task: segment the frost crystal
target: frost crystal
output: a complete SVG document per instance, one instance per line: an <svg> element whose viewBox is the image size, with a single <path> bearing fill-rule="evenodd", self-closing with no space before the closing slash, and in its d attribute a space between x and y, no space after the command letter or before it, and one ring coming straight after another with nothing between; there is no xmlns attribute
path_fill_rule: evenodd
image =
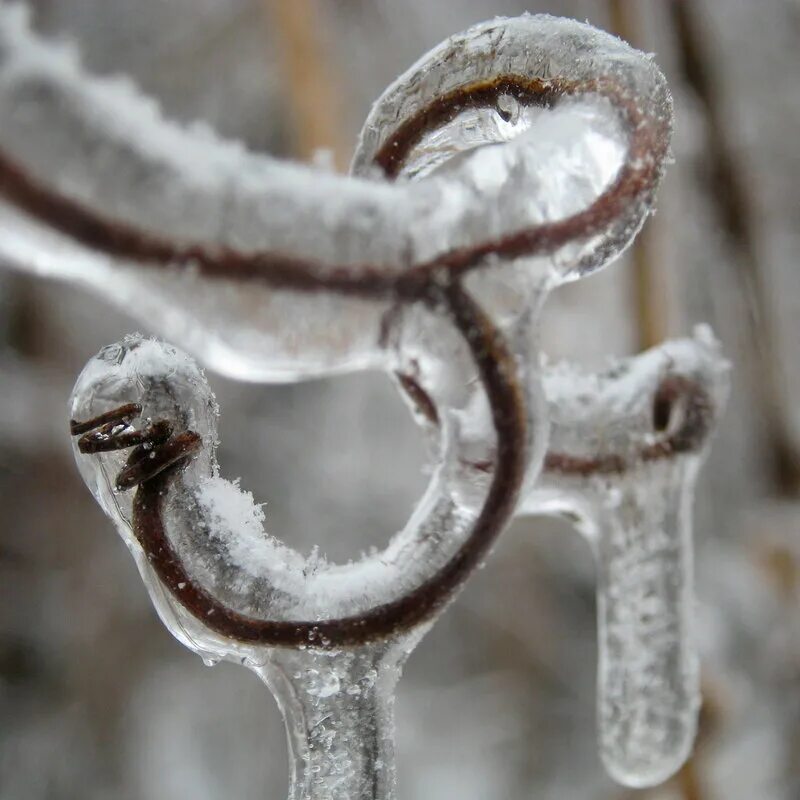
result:
<svg viewBox="0 0 800 800"><path fill-rule="evenodd" d="M563 366L542 374L535 331L548 291L607 264L628 245L651 210L669 149L671 106L665 81L652 60L585 24L543 16L497 19L446 40L388 88L366 120L349 177L251 154L201 128L180 129L124 81L100 81L86 75L72 52L39 41L18 8L2 6L0 21L0 258L10 266L81 283L142 318L211 367L241 379L277 382L378 366L392 376L429 439L433 465L431 483L404 527L383 550L344 565L297 553L263 530L264 513L250 494L220 476L215 454L218 409L205 377L191 358L171 346L135 335L101 351L79 376L70 406L77 462L85 481L132 551L159 615L175 636L211 664L226 658L253 668L274 692L286 719L292 759L291 798L367 800L393 797L393 691L405 658L478 566L515 513L570 513L594 544L598 564L600 748L609 771L622 782L641 787L664 779L679 766L691 747L697 708L697 669L690 638L691 568L690 505L695 476L725 395L724 363L709 335L670 344L594 376Z"/></svg>

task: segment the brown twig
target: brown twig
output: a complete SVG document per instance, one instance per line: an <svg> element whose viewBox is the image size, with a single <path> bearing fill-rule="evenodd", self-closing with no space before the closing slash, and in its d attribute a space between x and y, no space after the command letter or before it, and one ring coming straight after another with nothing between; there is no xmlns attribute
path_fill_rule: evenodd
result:
<svg viewBox="0 0 800 800"><path fill-rule="evenodd" d="M649 349L665 339L668 330L666 302L660 266L657 259L656 238L657 218L650 216L629 249L634 308L639 350ZM611 24L611 30L634 47L640 47L640 28L638 16L638 4L629 0L608 0L608 7Z"/></svg>
<svg viewBox="0 0 800 800"><path fill-rule="evenodd" d="M680 455L699 451L708 439L714 415L713 401L706 391L692 379L676 374L669 374L662 379L653 397L653 431L662 434L662 438L627 452L611 452L582 456L552 449L545 454L542 472L556 475L586 478L608 475L621 475L631 471L641 464L669 459ZM494 460L466 463L472 469L489 474L494 470ZM673 424L676 416L679 423Z"/></svg>
<svg viewBox="0 0 800 800"><path fill-rule="evenodd" d="M646 117L623 88L610 77L584 81L533 80L518 76L506 76L460 88L438 99L400 126L376 157L390 176L400 166L413 145L431 126L457 113L465 105L495 104L500 95L512 93L523 103L553 102L558 96L599 95L611 101L627 124L630 138L628 156L614 182L587 208L565 219L536 225L471 246L452 249L428 261L396 269L385 265L331 266L270 252L245 253L229 248L175 242L101 215L34 178L0 150L0 195L36 219L89 248L138 262L143 267L189 266L208 279L234 281L258 281L274 287L370 296L394 296L407 300L422 300L434 277L446 271L453 278L483 265L490 256L513 258L548 253L569 242L598 234L640 203L650 201L662 171L669 140L670 119Z"/></svg>
<svg viewBox="0 0 800 800"><path fill-rule="evenodd" d="M481 561L514 512L525 469L527 430L524 401L512 355L500 333L483 310L455 283L444 291L439 301L467 342L489 402L497 438L498 463L485 503L462 547L439 572L404 596L356 616L323 620L273 621L248 617L227 607L194 581L167 538L161 510L178 469L200 445L199 436L187 431L163 443L151 442L146 455L137 447L132 462L116 479L119 489L138 487L133 504L133 530L160 580L192 614L217 633L241 641L276 646L312 645L326 648L355 645L406 630L429 617L448 600ZM122 417L121 408L75 426L80 430L99 428L110 417Z"/></svg>

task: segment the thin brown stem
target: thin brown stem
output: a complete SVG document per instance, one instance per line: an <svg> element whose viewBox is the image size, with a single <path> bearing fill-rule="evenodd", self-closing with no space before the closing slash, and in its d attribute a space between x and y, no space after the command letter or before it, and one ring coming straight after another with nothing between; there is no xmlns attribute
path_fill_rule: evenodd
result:
<svg viewBox="0 0 800 800"><path fill-rule="evenodd" d="M498 464L483 507L462 547L439 572L404 596L356 616L323 620L274 621L251 618L229 609L194 581L167 538L162 513L164 503L177 472L176 467L199 446L199 437L189 431L151 449L147 457L137 457L116 479L120 490L138 485L133 507L133 531L161 581L186 608L212 630L236 640L276 646L312 645L324 647L351 646L386 637L411 628L428 618L447 602L481 561L514 512L527 463L527 428L525 405L514 359L497 327L464 290L454 283L441 294L440 307L447 312L467 343L490 406L497 439Z"/></svg>
<svg viewBox="0 0 800 800"><path fill-rule="evenodd" d="M452 279L485 264L487 257L513 258L550 253L568 242L600 233L640 202L648 202L655 191L669 143L669 119L644 116L628 93L610 77L583 81L533 80L518 76L505 76L458 89L438 99L399 127L380 152L392 152L391 157L377 156L377 161L391 175L416 141L430 127L467 105L493 104L501 94L514 93L524 103L552 102L560 96L595 95L609 99L627 124L630 137L628 155L614 182L586 209L562 220L534 225L475 245L452 249L428 261L398 268L384 265L330 266L277 253L245 253L229 248L174 242L102 215L33 178L7 155L0 150L0 195L40 221L89 248L138 262L143 267L190 266L206 278L220 280L255 281L300 291L321 291L368 296L394 296L407 300L423 299L435 277L446 271Z"/></svg>
<svg viewBox="0 0 800 800"><path fill-rule="evenodd" d="M629 252L631 272L633 310L636 323L639 350L645 350L655 346L666 337L668 328L662 277L657 257L656 236L657 217L650 217L645 223L642 230L631 245ZM608 0L608 8L611 24L610 29L634 47L641 48L640 36L639 3L631 0Z"/></svg>
<svg viewBox="0 0 800 800"><path fill-rule="evenodd" d="M341 125L342 83L321 38L321 30L326 8L307 0L262 0L269 27L275 34L273 43L281 59L285 102L292 129L291 139L295 157L305 160L313 158L319 150L327 149L332 153L335 165L340 169L346 168L347 155Z"/></svg>

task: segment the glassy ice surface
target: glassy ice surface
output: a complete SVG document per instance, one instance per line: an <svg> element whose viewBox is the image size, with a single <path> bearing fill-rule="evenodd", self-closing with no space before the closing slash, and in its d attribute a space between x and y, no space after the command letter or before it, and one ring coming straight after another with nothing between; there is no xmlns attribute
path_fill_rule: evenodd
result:
<svg viewBox="0 0 800 800"><path fill-rule="evenodd" d="M691 510L696 477L728 389L727 364L707 329L699 329L694 339L672 342L612 367L603 374L585 374L564 365L546 372L544 383L552 419L548 465L541 481L523 504L523 511L574 514L593 545L597 563L598 649L598 726L601 756L610 774L623 784L638 787L659 784L680 767L692 749L700 701L698 665L693 637L694 599L692 566L693 552ZM663 403L658 389L677 379L690 381L696 394L680 394ZM669 457L658 458L660 446L670 440Z"/></svg>
<svg viewBox="0 0 800 800"><path fill-rule="evenodd" d="M20 8L3 4L0 14L0 151L27 177L100 216L170 244L184 254L166 265L151 263L146 268L55 231L17 203L0 201L0 259L9 266L80 283L102 294L220 372L245 380L281 381L387 365L380 339L393 299L297 291L250 276L245 282L202 276L190 248L250 255L260 253L312 263L322 279L359 265L397 274L420 262L542 223L562 219L587 207L614 180L629 142L616 110L589 94L563 101L553 110L514 109L513 98L500 97L497 109L458 118L424 140L409 159L409 175L425 178L392 184L375 178L373 163L381 142L403 121L454 87L504 74L582 81L602 73L616 80L653 118L668 118L671 106L663 77L652 62L617 39L576 22L537 15L484 23L443 43L396 81L378 102L367 120L354 162L356 177L341 176L251 153L237 143L223 141L201 125L184 129L165 120L156 105L123 79L99 80L86 74L72 50L42 41L31 32ZM561 248L550 257L530 260L514 277L515 288L523 292L530 280L554 284L592 268L599 268L626 246L651 209L645 202L631 204L607 230Z"/></svg>
<svg viewBox="0 0 800 800"><path fill-rule="evenodd" d="M292 773L289 800L368 800L393 797L395 780L394 739L394 695L402 664L415 642L410 639L332 652L276 650L268 662L257 671L275 696L287 722L290 762Z"/></svg>
<svg viewBox="0 0 800 800"><path fill-rule="evenodd" d="M378 99L362 131L350 178L255 155L200 128L180 129L124 81L99 81L86 75L72 52L38 41L18 10L0 7L0 150L34 182L50 182L58 196L177 247L311 262L321 282L363 265L393 275L441 255L578 215L613 185L628 160L631 133L611 103L587 92L545 108L524 106L512 95L500 95L496 108L465 108L414 144L395 183L386 182L374 167L378 151L398 126L453 89L507 75L578 82L610 78L643 117L669 122L671 107L664 79L653 62L614 38L579 23L542 16L494 20L451 38L420 60ZM201 371L187 355L167 345L134 336L104 350L88 364L75 386L70 415L82 421L129 401L142 404L142 416L131 428L162 418L203 436L203 451L171 484L162 509L166 537L194 582L229 609L257 620L298 621L357 615L409 593L456 557L486 499L497 446L492 416L467 343L445 313L418 304L399 307L392 295L356 296L275 286L254 268L243 281L208 277L185 255L165 265L136 264L54 230L31 209L0 200L0 259L11 266L84 284L159 327L159 331L221 372L246 380L284 381L371 367L396 373L431 441L432 483L402 531L381 551L342 566L297 553L264 530L264 515L253 496L220 475L215 459L217 405ZM595 547L598 562L599 724L601 754L612 776L634 787L661 781L678 767L692 745L697 707L697 668L691 644L691 495L705 443L670 458L640 458L679 429L687 409L679 403L654 425L653 398L668 371L695 382L718 410L726 393L722 362L709 337L674 343L597 376L563 368L547 373L542 394L536 336L538 314L550 288L605 265L625 248L652 209L647 198L623 206L604 229L563 244L542 257L486 262L463 283L508 340L516 359L528 422L528 461L522 512L567 510L577 515ZM393 796L392 711L394 687L404 659L432 622L429 618L410 633L347 649L276 649L229 640L189 613L158 580L131 527L131 494L115 491L114 478L126 459L125 453L76 457L84 480L131 548L160 617L178 639L212 664L224 657L257 671L276 696L286 719L293 767L291 798L387 798ZM587 469L596 457L617 457L625 468Z"/></svg>

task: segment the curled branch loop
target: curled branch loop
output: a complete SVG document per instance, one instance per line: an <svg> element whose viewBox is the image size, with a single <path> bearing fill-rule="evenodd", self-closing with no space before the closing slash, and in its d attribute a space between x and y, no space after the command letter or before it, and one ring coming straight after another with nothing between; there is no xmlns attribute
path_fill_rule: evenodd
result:
<svg viewBox="0 0 800 800"><path fill-rule="evenodd" d="M110 98L106 89L66 79L46 64L24 68L16 81L29 96L36 81L64 100L59 106L33 92L41 114L72 133L74 163L66 162L59 188L49 182L25 133L25 119L0 132L0 196L24 218L65 238L80 250L104 257L112 267L93 279L101 290L116 291L113 278L118 265L136 264L133 282L148 274L168 282L176 272L189 272L199 281L298 293L338 304L346 297L383 302L379 316L384 324L389 310L418 303L449 322L462 340L487 405L494 438L491 477L473 517L447 560L385 602L361 604L357 613L333 618L263 619L232 608L195 579L176 550L165 524L165 508L181 482L181 468L201 448L200 434L158 419L139 431L126 428L133 405L72 426L82 452L100 453L133 446L132 456L116 479L118 489L135 488L132 529L152 569L180 604L207 627L225 637L254 644L333 647L355 645L405 632L432 618L478 566L514 512L528 475L538 467L533 429L532 383L507 333L469 293L465 279L473 270L524 258L533 283L545 287L603 265L626 246L650 210L668 151L671 122L670 100L663 78L651 62L617 40L576 23L541 16L490 22L445 42L386 91L367 120L354 164L355 173L380 172L382 180L323 176L313 192L304 169L232 154L219 143L205 142L218 175L186 175L186 163L172 152L148 153L108 122ZM499 180L474 187L486 155L480 146L449 173L434 174L411 183L403 175L422 139L470 111L494 109L506 120L509 97L523 112L585 104L601 110L602 125L616 124L626 144L617 173L598 181L585 205L564 215L547 215L549 186L536 171L536 136L524 132L502 146L506 157ZM191 216L168 231L176 209L166 209L163 221L142 200L116 214L103 211L103 184L79 185L85 140L102 139L143 174L153 174L153 164L179 178L172 203L223 208L231 230L209 235ZM0 71L20 69L19 53L31 37L8 23L0 12ZM445 417L422 384L401 373L399 381L433 425ZM560 75L549 75L550 59L567 45L574 56ZM251 166L260 179L261 198L230 167ZM181 134L150 113L149 130L179 141ZM0 112L14 100L12 80L0 93ZM257 236L238 224L250 215L264 228ZM296 234L315 222L314 237ZM180 293L170 296L177 305L191 302ZM553 275L556 256L568 250L564 260ZM293 356L304 358L303 346L293 345ZM533 257L551 259L545 270Z"/></svg>

